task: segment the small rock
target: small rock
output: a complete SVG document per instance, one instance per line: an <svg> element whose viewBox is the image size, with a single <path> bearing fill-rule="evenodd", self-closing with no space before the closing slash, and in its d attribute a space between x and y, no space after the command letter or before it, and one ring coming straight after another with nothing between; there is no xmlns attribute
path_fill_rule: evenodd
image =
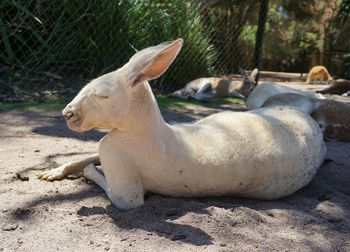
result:
<svg viewBox="0 0 350 252"><path fill-rule="evenodd" d="M13 231L17 229L18 227L18 223L13 223L6 225L3 229L3 231Z"/></svg>
<svg viewBox="0 0 350 252"><path fill-rule="evenodd" d="M222 247L226 247L228 245L225 243L220 243L221 248Z"/></svg>
<svg viewBox="0 0 350 252"><path fill-rule="evenodd" d="M0 251L4 251L4 248L0 247Z"/></svg>
<svg viewBox="0 0 350 252"><path fill-rule="evenodd" d="M23 220L24 219L28 217L32 212L30 209L27 209L17 208L13 213L17 219Z"/></svg>
<svg viewBox="0 0 350 252"><path fill-rule="evenodd" d="M126 238L122 238L121 241L121 242L125 241L129 239L127 236Z"/></svg>
<svg viewBox="0 0 350 252"><path fill-rule="evenodd" d="M104 249L104 250L109 251L110 249L109 245L108 247L107 245Z"/></svg>
<svg viewBox="0 0 350 252"><path fill-rule="evenodd" d="M330 223L339 223L343 221L343 219L339 218L329 218L326 220Z"/></svg>
<svg viewBox="0 0 350 252"><path fill-rule="evenodd" d="M38 149L34 150L34 152L41 152L39 151L41 150Z"/></svg>
<svg viewBox="0 0 350 252"><path fill-rule="evenodd" d="M170 216L168 217L178 215L178 212L175 210L171 210L165 214L167 215L165 216Z"/></svg>
<svg viewBox="0 0 350 252"><path fill-rule="evenodd" d="M21 173L16 173L17 180L18 179L22 181L29 181L29 177L28 176Z"/></svg>
<svg viewBox="0 0 350 252"><path fill-rule="evenodd" d="M274 215L275 214L271 213L266 214L271 217L274 217Z"/></svg>
<svg viewBox="0 0 350 252"><path fill-rule="evenodd" d="M172 236L171 239L173 241L186 239L188 237L184 234L176 234Z"/></svg>

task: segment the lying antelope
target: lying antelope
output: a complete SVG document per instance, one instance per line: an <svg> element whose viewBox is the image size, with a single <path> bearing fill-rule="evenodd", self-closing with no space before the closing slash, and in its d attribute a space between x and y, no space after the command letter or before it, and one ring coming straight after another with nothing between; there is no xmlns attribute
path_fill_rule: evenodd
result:
<svg viewBox="0 0 350 252"><path fill-rule="evenodd" d="M102 76L90 82L79 93L62 111L69 127L76 131L84 131L94 128L106 128L111 130L99 143L99 153L103 174L98 171L93 163L97 164L99 160L98 156L78 162L65 165L38 175L43 180L53 180L62 177L85 166L83 174L101 187L115 206L122 209L128 209L140 206L144 203L144 193L148 191L170 196L188 197L234 195L262 199L275 199L289 195L309 183L324 160L326 149L320 129L314 120L306 114L294 109L284 108L270 108L247 112L223 112L209 116L194 123L169 125L164 121L148 82L164 73L180 51L183 43L182 38L138 51L122 68Z"/></svg>
<svg viewBox="0 0 350 252"><path fill-rule="evenodd" d="M350 141L350 105L348 105L338 101L316 98L316 94L288 88L283 87L276 84L268 83L267 85L263 84L259 85L251 94L247 100L247 108L258 108L278 106L285 106L298 109L310 115L320 126L326 139L331 140ZM294 92L285 92L291 90Z"/></svg>
<svg viewBox="0 0 350 252"><path fill-rule="evenodd" d="M330 86L322 90L315 92L322 94L335 94L340 95L349 94L350 90L350 81L348 80L342 79L338 79L334 81L333 81Z"/></svg>
<svg viewBox="0 0 350 252"><path fill-rule="evenodd" d="M249 95L246 101L246 105L248 110L257 109L255 108L260 108L265 101L270 97L277 94L284 93L294 93L303 95L307 97L314 98L319 98L321 99L325 97L321 94L317 94L314 92L308 91L304 91L285 86L279 85L275 83L265 82L267 83L262 83L258 85L257 86Z"/></svg>
<svg viewBox="0 0 350 252"><path fill-rule="evenodd" d="M308 74L308 76L306 82L307 84L328 83L333 80L329 73L327 69L323 66L315 66L313 67L312 67Z"/></svg>
<svg viewBox="0 0 350 252"><path fill-rule="evenodd" d="M235 97L245 99L249 94L253 90L257 83L258 71L257 67L252 71L250 75L243 69L239 68L239 71L242 75L242 81L235 81L225 78L210 77L208 78L200 78L192 81L185 85L185 87L172 93L170 96L176 97L184 99L189 99L191 98L202 101L207 100L211 98L218 97Z"/></svg>

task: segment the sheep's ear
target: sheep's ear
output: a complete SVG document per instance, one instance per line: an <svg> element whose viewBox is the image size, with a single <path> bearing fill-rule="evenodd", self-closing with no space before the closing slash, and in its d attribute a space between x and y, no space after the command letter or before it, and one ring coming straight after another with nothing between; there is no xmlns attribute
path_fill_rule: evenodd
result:
<svg viewBox="0 0 350 252"><path fill-rule="evenodd" d="M256 87L258 83L259 74L259 72L258 68L254 68L250 75L253 80L254 80L255 84Z"/></svg>
<svg viewBox="0 0 350 252"><path fill-rule="evenodd" d="M250 75L251 75L252 79L253 78L256 82L258 77L259 72L258 68L254 68Z"/></svg>
<svg viewBox="0 0 350 252"><path fill-rule="evenodd" d="M130 60L127 64L126 67L128 70L131 86L134 86L143 81L155 79L161 75L166 71L178 54L181 48L184 40L180 38L173 41L163 43L156 46L150 47L142 50L136 53Z"/></svg>

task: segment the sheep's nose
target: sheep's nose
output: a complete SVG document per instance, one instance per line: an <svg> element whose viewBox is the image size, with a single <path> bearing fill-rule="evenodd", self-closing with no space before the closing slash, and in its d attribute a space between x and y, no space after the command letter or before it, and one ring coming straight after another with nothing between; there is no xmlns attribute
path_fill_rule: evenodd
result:
<svg viewBox="0 0 350 252"><path fill-rule="evenodd" d="M67 120L71 119L74 115L74 113L73 112L69 112L67 113L66 113L63 115L66 120Z"/></svg>

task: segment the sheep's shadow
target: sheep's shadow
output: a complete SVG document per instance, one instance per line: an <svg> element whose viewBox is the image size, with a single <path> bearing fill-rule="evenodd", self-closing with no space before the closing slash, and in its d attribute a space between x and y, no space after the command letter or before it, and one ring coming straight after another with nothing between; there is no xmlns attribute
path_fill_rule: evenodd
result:
<svg viewBox="0 0 350 252"><path fill-rule="evenodd" d="M327 185L329 169L333 164L331 162L323 165L322 170L309 185L303 188L291 195L278 200L271 201L232 197L179 198L166 197L159 195L152 195L145 199L145 204L141 207L125 211L121 211L117 209L112 205L105 207L82 207L76 212L80 216L87 217L95 215L107 215L117 227L128 230L139 229L173 240L179 239L182 243L187 243L199 246L213 244L213 237L200 228L178 222L186 222L189 218L191 223L195 223L208 220L208 217L202 216L212 216L211 209L213 207L233 211L233 212L243 210L245 221L250 221L254 223L253 225L263 225L266 218L275 218L272 213L277 209L287 210L291 213L299 212L303 217L303 225L311 221L327 229L339 232L339 226L333 224L333 220L338 220L339 216L322 215L317 211L317 207L321 202L326 201L341 207L344 212L345 219L349 217L349 204L343 201L333 197L336 193L332 191L333 187ZM231 217L226 222L235 224L239 220L239 215L234 215L237 219ZM337 188L339 193L344 193L345 188ZM195 214L193 217L191 213Z"/></svg>
<svg viewBox="0 0 350 252"><path fill-rule="evenodd" d="M104 131L93 129L86 132L76 132L69 129L63 117L59 116L54 117L50 118L49 123L45 122L46 125L38 126L33 128L32 132L37 134L49 136L74 138L85 141L98 141L107 133ZM185 123L195 121L199 117L203 117L203 115L194 116L191 112L185 113L183 111L169 110L163 110L162 113L165 118L167 122L174 123L181 122ZM33 113L31 113L31 118L33 121L36 115Z"/></svg>
<svg viewBox="0 0 350 252"><path fill-rule="evenodd" d="M203 208L199 208L193 209L193 205L187 203L191 200L187 199L166 198L159 195L154 195L147 199L143 206L135 209L131 209L127 211L121 211L117 209L111 204L105 208L103 207L81 207L78 211L78 216L107 215L112 219L114 224L120 228L129 230L138 229L144 230L151 234L155 233L159 236L175 241L176 240L181 240L181 242L192 244L198 246L213 244L213 238L208 233L197 227L192 226L189 224L176 223L180 217L184 217L187 213L192 212L204 214L209 214L207 210Z"/></svg>
<svg viewBox="0 0 350 252"><path fill-rule="evenodd" d="M34 125L31 129L31 133L47 136L78 139L84 141L99 141L106 133L106 131L93 129L87 132L76 132L69 129L63 117L59 111L24 110L26 111L17 111L15 114L18 126L25 125L29 126ZM243 105L231 104L219 104L203 103L203 109L180 108L168 109L162 109L161 112L166 122L171 124L180 123L189 123L209 115L223 110L240 111L244 110ZM8 121L3 120L0 125L0 130L5 131L4 129L11 126Z"/></svg>
<svg viewBox="0 0 350 252"><path fill-rule="evenodd" d="M350 173L345 166L342 172L335 168L340 165L333 161L324 164L311 183L294 194L279 200L268 201L233 197L197 198L174 198L157 195L147 195L144 206L126 211L120 211L112 205L105 207L98 206L90 207L82 206L77 211L77 215L83 218L88 218L95 215L105 216L111 219L116 227L127 230L142 230L168 239L199 246L214 244L214 238L204 230L190 223L204 223L209 219L208 215L212 217L211 207L234 211L244 210L244 221L251 219L257 223L253 225L264 225L264 219L269 218L269 212L279 209L287 210L291 213L297 212L301 213L306 224L311 220L329 230L336 232L345 227L335 225L326 218L336 219L340 216L322 216L316 209L320 202L327 201L342 208L344 221L350 217L350 202L344 201L344 197L349 197L349 193L346 178L339 182L339 176ZM13 218L20 220L25 220L36 216L37 206L46 205L52 202L79 201L85 198L102 197L106 203L108 200L104 192L96 185L86 185L84 189L70 194L57 194L50 196L42 196L26 204L12 213ZM230 215L226 221L233 222L239 221L239 215ZM333 176L338 182L338 186L334 186Z"/></svg>
<svg viewBox="0 0 350 252"><path fill-rule="evenodd" d="M112 219L113 223L118 227L127 230L140 229L149 232L151 235L156 234L160 236L174 241L178 240L182 242L200 246L213 244L213 238L207 233L199 228L194 227L189 224L183 224L172 222L185 215L188 212L193 212L207 214L207 211L199 206L194 208L192 204L187 205L190 199L180 199L164 197L157 195L152 195L146 200L144 205L138 208L132 209L125 211L118 210L115 206L111 205L104 207L96 206L91 208L83 206L77 212L78 216L87 218L94 215L102 215L107 216ZM24 221L35 218L38 214L38 206L45 206L51 203L58 202L69 202L80 201L85 198L91 198L100 197L108 201L104 191L95 185L88 185L85 189L69 194L56 194L49 196L42 196L10 212L9 213L12 219L18 221Z"/></svg>
<svg viewBox="0 0 350 252"><path fill-rule="evenodd" d="M69 129L65 122L63 118L59 117L52 121L50 125L46 125L40 126L33 128L32 132L36 133L37 134L49 136L62 137L73 138L85 141L99 141L105 134L105 133L99 130L92 129L87 132L76 132Z"/></svg>

